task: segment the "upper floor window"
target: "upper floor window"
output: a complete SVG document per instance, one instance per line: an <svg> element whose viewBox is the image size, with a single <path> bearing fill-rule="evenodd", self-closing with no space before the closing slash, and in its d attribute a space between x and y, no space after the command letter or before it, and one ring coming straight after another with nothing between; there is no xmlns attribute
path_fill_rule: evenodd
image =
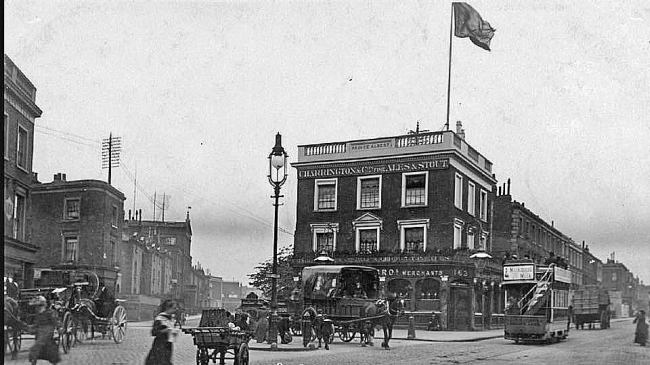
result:
<svg viewBox="0 0 650 365"><path fill-rule="evenodd" d="M65 262L76 261L78 260L78 236L68 236L64 238L64 249L63 253Z"/></svg>
<svg viewBox="0 0 650 365"><path fill-rule="evenodd" d="M379 249L379 227L372 228L361 228L357 230L357 251L366 253L380 250Z"/></svg>
<svg viewBox="0 0 650 365"><path fill-rule="evenodd" d="M462 196L463 181L463 177L459 174L455 174L455 179L454 200L454 205L458 208L462 210L462 205L463 201Z"/></svg>
<svg viewBox="0 0 650 365"><path fill-rule="evenodd" d="M381 176L371 176L369 177L358 177L357 204L358 209L381 209Z"/></svg>
<svg viewBox="0 0 650 365"><path fill-rule="evenodd" d="M337 202L337 179L326 179L322 180L315 180L315 210L336 210Z"/></svg>
<svg viewBox="0 0 650 365"><path fill-rule="evenodd" d="M476 188L474 183L472 182L468 182L467 209L468 213L473 216L475 215L476 201Z"/></svg>
<svg viewBox="0 0 650 365"><path fill-rule="evenodd" d="M113 227L117 227L118 223L118 207L116 206L112 206L111 224Z"/></svg>
<svg viewBox="0 0 650 365"><path fill-rule="evenodd" d="M24 169L28 168L27 164L28 156L28 131L20 126L18 128L17 151L17 157L16 162L18 166Z"/></svg>
<svg viewBox="0 0 650 365"><path fill-rule="evenodd" d="M487 221L487 203L488 205L487 193L485 190L481 190L480 193L480 202L479 200L480 208L480 213L479 211L480 216L479 216L481 220L486 221Z"/></svg>
<svg viewBox="0 0 650 365"><path fill-rule="evenodd" d="M312 233L312 248L315 253L319 253L325 251L328 255L332 256L336 249L336 245L338 228L338 223L320 223L318 224L312 224L310 225Z"/></svg>
<svg viewBox="0 0 650 365"><path fill-rule="evenodd" d="M453 249L460 249L462 246L462 240L463 222L456 219L454 223L453 240Z"/></svg>
<svg viewBox="0 0 650 365"><path fill-rule="evenodd" d="M474 232L469 232L468 230L467 235L467 248L471 250L473 250L475 247L475 236Z"/></svg>
<svg viewBox="0 0 650 365"><path fill-rule="evenodd" d="M419 206L426 206L427 202L428 172L418 172L416 173L404 173L402 176L402 207Z"/></svg>
<svg viewBox="0 0 650 365"><path fill-rule="evenodd" d="M9 129L8 116L5 112L4 117L4 144L5 146L4 151L4 155L5 159L9 159Z"/></svg>
<svg viewBox="0 0 650 365"><path fill-rule="evenodd" d="M427 248L427 229L429 225L429 219L420 219L416 220L410 220L398 221L398 227L400 231L400 249L405 252L424 252Z"/></svg>
<svg viewBox="0 0 650 365"><path fill-rule="evenodd" d="M13 238L20 240L25 240L25 230L26 208L26 196L16 192L14 200L13 223Z"/></svg>
<svg viewBox="0 0 650 365"><path fill-rule="evenodd" d="M64 199L64 220L76 220L80 219L80 198L74 198L72 199Z"/></svg>

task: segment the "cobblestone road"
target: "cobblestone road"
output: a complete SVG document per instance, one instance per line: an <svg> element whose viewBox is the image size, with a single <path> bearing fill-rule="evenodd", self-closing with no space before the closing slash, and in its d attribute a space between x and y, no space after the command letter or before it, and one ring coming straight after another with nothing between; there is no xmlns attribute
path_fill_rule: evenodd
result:
<svg viewBox="0 0 650 365"><path fill-rule="evenodd" d="M416 341L398 340L391 342L392 350L387 352L378 346L361 348L357 343L346 343L336 340L330 351L320 350L305 352L283 352L251 351L251 364L274 365L311 365L406 364L410 365L425 364L615 364L650 364L650 348L632 344L634 327L630 320L614 323L610 330L596 330L572 331L567 341L549 345L519 345L501 338L476 342L437 343ZM121 345L107 339L96 339L77 346L67 355L62 355L63 360L62 364L90 364L103 365L142 364L152 341L148 327L143 326L139 327L131 326L128 330L126 339ZM174 360L176 365L187 364L194 364L196 350L189 335L181 335L175 346ZM11 361L7 355L4 359L6 364L27 364L27 350L32 342L26 339L18 359ZM47 364L42 359L38 364Z"/></svg>

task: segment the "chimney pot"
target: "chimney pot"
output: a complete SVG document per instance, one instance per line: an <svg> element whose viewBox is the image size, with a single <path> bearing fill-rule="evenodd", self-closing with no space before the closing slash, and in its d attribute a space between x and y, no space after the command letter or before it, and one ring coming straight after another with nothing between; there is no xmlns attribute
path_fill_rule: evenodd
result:
<svg viewBox="0 0 650 365"><path fill-rule="evenodd" d="M462 123L460 120L456 122L456 132L457 134L461 134L462 128Z"/></svg>

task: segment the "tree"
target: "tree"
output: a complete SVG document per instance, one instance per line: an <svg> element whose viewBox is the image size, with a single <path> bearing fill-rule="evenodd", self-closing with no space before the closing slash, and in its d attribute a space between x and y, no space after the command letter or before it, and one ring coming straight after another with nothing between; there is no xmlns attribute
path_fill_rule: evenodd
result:
<svg viewBox="0 0 650 365"><path fill-rule="evenodd" d="M277 257L277 274L279 274L279 279L277 279L277 288L278 298L288 298L295 287L295 283L293 281L293 271L290 265L290 262L293 256L291 247L284 247L279 250ZM273 263L272 258L255 267L257 271L248 275L250 279L249 284L261 290L266 298L271 298L272 294L272 279L266 276L273 272Z"/></svg>

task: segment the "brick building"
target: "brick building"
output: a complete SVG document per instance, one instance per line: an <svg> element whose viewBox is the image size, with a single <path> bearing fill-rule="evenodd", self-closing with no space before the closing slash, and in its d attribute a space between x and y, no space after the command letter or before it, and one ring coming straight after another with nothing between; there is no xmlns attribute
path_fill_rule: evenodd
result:
<svg viewBox="0 0 650 365"><path fill-rule="evenodd" d="M54 181L50 183L37 183L32 186L32 209L29 220L33 233L33 242L40 247L43 253L39 255L36 264L38 268L86 269L94 271L100 279L100 285L112 288L116 293L120 293L121 279L119 256L122 235L124 194L104 181L92 180L84 180L66 181L66 174L54 174Z"/></svg>
<svg viewBox="0 0 650 365"><path fill-rule="evenodd" d="M137 269L137 257L130 254L136 250L143 250L142 262L138 269L141 277L139 294L148 296L169 297L182 301L187 308L197 307L197 299L196 286L193 282L192 259L190 254L192 231L189 213L185 221L175 222L149 221L139 219L131 216L129 211L129 219L124 222L124 235L125 243L122 254L126 261L124 265Z"/></svg>
<svg viewBox="0 0 650 365"><path fill-rule="evenodd" d="M456 132L450 131L411 134L392 137L298 146L298 160L291 165L298 171L297 216L292 265L297 275L304 266L313 265L315 256L324 251L338 264L360 264L380 269L385 291L400 294L407 298L407 309L426 324L433 311L440 314L443 329L474 329L490 324L491 314L499 312L498 282L502 276L498 263L469 259L472 253L479 250L490 251L490 237L495 181L491 162L469 145L459 121Z"/></svg>
<svg viewBox="0 0 650 365"><path fill-rule="evenodd" d="M603 266L603 287L609 291L615 317L621 318L633 316L637 309L637 289L639 282L624 264L617 261L612 257L607 259L606 263Z"/></svg>
<svg viewBox="0 0 650 365"><path fill-rule="evenodd" d="M29 287L33 286L33 268L36 262L39 248L33 241L29 228L26 223L31 205L31 185L34 180L32 171L35 119L41 116L42 111L36 104L36 88L7 55L4 55L4 210L4 277L17 280L21 286Z"/></svg>

